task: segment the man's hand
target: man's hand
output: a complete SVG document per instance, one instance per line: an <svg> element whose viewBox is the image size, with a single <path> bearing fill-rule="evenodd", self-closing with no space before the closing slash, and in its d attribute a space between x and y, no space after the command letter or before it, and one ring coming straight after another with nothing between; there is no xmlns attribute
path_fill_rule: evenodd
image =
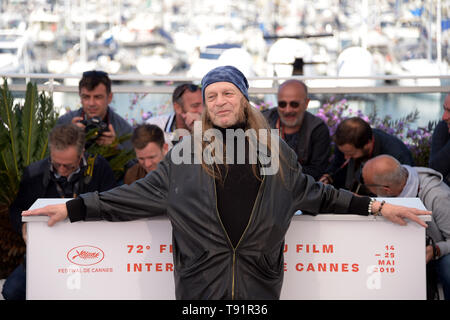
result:
<svg viewBox="0 0 450 320"><path fill-rule="evenodd" d="M83 117L79 117L81 116L77 117L73 117L71 121L74 124L84 130L85 129L85 125L80 122L83 121Z"/></svg>
<svg viewBox="0 0 450 320"><path fill-rule="evenodd" d="M181 115L184 121L186 126L187 126L188 130L192 132L195 120L196 121L201 120L201 114L197 113L189 112L185 112L187 113L182 113Z"/></svg>
<svg viewBox="0 0 450 320"><path fill-rule="evenodd" d="M108 126L109 131L106 131L102 133L100 137L96 140L96 143L100 145L110 145L115 141L116 137L115 131L111 123Z"/></svg>
<svg viewBox="0 0 450 320"><path fill-rule="evenodd" d="M23 211L21 216L34 216L45 215L49 216L48 225L48 226L52 226L57 222L65 220L68 216L68 213L65 202L61 204L49 205L44 207L32 210Z"/></svg>
<svg viewBox="0 0 450 320"><path fill-rule="evenodd" d="M401 225L406 225L407 223L405 220L405 218L415 222L420 225L426 228L428 225L417 216L422 215L431 215L431 211L426 211L413 208L396 205L390 204L386 202L382 208L381 212L382 216L394 223ZM376 200L372 207L372 212L377 212L381 203Z"/></svg>
<svg viewBox="0 0 450 320"><path fill-rule="evenodd" d="M328 174L324 174L318 181L323 183L324 184L330 184L332 183L332 179L330 175Z"/></svg>

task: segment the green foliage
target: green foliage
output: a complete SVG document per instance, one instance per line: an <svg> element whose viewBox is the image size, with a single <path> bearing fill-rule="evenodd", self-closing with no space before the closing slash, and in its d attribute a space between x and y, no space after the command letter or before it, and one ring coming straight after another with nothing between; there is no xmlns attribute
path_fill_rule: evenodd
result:
<svg viewBox="0 0 450 320"><path fill-rule="evenodd" d="M131 138L132 133L130 133L117 138L111 145L99 145L96 143L91 143L87 150L88 153L94 155L100 154L102 156L107 160L114 173L114 176L117 182L124 176L125 166L128 162L136 157L134 150L127 150L121 149L117 146L125 141ZM86 140L88 141L97 137L97 129L91 129L86 135Z"/></svg>
<svg viewBox="0 0 450 320"><path fill-rule="evenodd" d="M54 111L52 98L43 93L38 94L37 88L35 84L28 83L23 104L15 101L5 79L0 89L0 217L0 271L0 279L6 277L22 260L25 249L25 245L21 237L12 230L9 220L8 208L15 198L18 191L23 169L31 163L45 158L48 153L48 134L56 122L58 114Z"/></svg>
<svg viewBox="0 0 450 320"><path fill-rule="evenodd" d="M48 153L48 134L56 122L58 114L54 111L52 98L43 93L38 93L36 84L28 83L25 95L25 100L23 104L17 103L8 87L5 79L3 85L0 89L0 180L0 204L10 205L17 193L23 170L27 166L33 162L40 160L46 157Z"/></svg>

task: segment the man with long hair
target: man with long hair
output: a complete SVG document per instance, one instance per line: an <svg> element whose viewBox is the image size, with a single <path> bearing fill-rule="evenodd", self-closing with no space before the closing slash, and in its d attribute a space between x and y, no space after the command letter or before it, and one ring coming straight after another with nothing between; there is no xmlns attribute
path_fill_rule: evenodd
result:
<svg viewBox="0 0 450 320"><path fill-rule="evenodd" d="M49 226L68 217L73 222L81 220L97 220L122 221L162 215L166 215L172 224L175 294L177 299L279 299L283 280L283 257L284 239L294 213L298 210L314 213L328 213L379 214L396 223L405 224L404 217L426 226L417 216L429 212L379 202L367 197L358 197L349 192L316 182L312 177L304 174L293 150L276 135L271 135L263 116L249 105L247 78L233 66L222 66L209 71L202 80L202 93L205 109L202 117L203 127L200 133L195 131L173 147L156 169L132 185L124 185L107 192L86 194L61 205L55 205L24 212L23 215L49 215ZM265 170L269 159L279 163L279 170ZM244 136L243 149L233 142L242 138L242 132ZM226 151L220 156L220 145ZM177 154L183 161L174 159Z"/></svg>

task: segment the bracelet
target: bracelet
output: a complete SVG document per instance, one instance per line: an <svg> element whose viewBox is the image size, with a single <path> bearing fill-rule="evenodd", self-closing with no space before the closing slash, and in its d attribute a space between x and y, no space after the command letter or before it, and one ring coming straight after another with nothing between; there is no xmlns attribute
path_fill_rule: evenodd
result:
<svg viewBox="0 0 450 320"><path fill-rule="evenodd" d="M378 216L382 215L381 211L383 207L386 202L383 200L380 205L377 211L373 213L374 216Z"/></svg>
<svg viewBox="0 0 450 320"><path fill-rule="evenodd" d="M368 214L371 215L372 215L372 206L375 201L375 199L371 198L371 199L368 206Z"/></svg>

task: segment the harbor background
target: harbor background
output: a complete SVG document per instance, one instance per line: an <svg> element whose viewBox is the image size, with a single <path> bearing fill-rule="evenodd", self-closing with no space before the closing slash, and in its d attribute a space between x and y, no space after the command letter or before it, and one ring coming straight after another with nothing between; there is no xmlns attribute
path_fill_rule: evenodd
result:
<svg viewBox="0 0 450 320"><path fill-rule="evenodd" d="M25 83L29 79L54 96L55 107L63 114L67 109L76 109L80 107L77 85L83 71L95 69L107 71L113 80L114 98L110 106L134 125L152 116L171 111L171 89L180 81L191 80L197 83L207 71L218 65L231 64L242 70L251 82L251 101L256 106L276 107L276 91L279 84L287 78L294 77L305 80L311 92L310 112L317 113L326 102L346 100L350 108L360 110L367 115L376 109L379 117L389 116L398 120L414 110L419 110L419 117L414 126L426 126L428 122L440 120L443 112L442 104L446 93L450 92L449 60L450 56L450 0L246 0L41 0L0 0L0 77L6 79L15 97L24 97ZM4 280L0 279L0 289Z"/></svg>
<svg viewBox="0 0 450 320"><path fill-rule="evenodd" d="M378 76L449 76L450 0L425 1L411 0L367 0L355 1L337 0L299 1L277 0L220 1L194 0L76 0L0 0L0 75L22 74L79 75L84 71L94 69L107 71L111 76L130 76L128 81L114 81L113 85L146 86L150 87L175 86L176 82L151 80L158 77L192 79L196 82L209 70L217 65L232 64L242 70L247 77L260 80L251 81L251 88L274 88L273 93L252 95L252 103L276 106L276 89L280 82L269 78L306 77L309 88L343 87L450 86L450 78L438 78L381 80L372 78ZM366 115L376 109L380 116L389 115L399 118L416 109L420 112L416 125L422 126L441 117L445 92L417 92L413 93L311 94L310 112L315 113L322 104L332 99L346 98L350 106L362 110ZM172 111L170 93L130 93L116 93L111 106L132 123L141 122L149 116ZM55 105L62 112L81 106L76 92L60 92L54 91ZM56 85L77 86L78 78L74 77L57 80ZM335 80L326 78L351 76L368 77L364 79ZM13 84L24 80L12 77L7 80Z"/></svg>

